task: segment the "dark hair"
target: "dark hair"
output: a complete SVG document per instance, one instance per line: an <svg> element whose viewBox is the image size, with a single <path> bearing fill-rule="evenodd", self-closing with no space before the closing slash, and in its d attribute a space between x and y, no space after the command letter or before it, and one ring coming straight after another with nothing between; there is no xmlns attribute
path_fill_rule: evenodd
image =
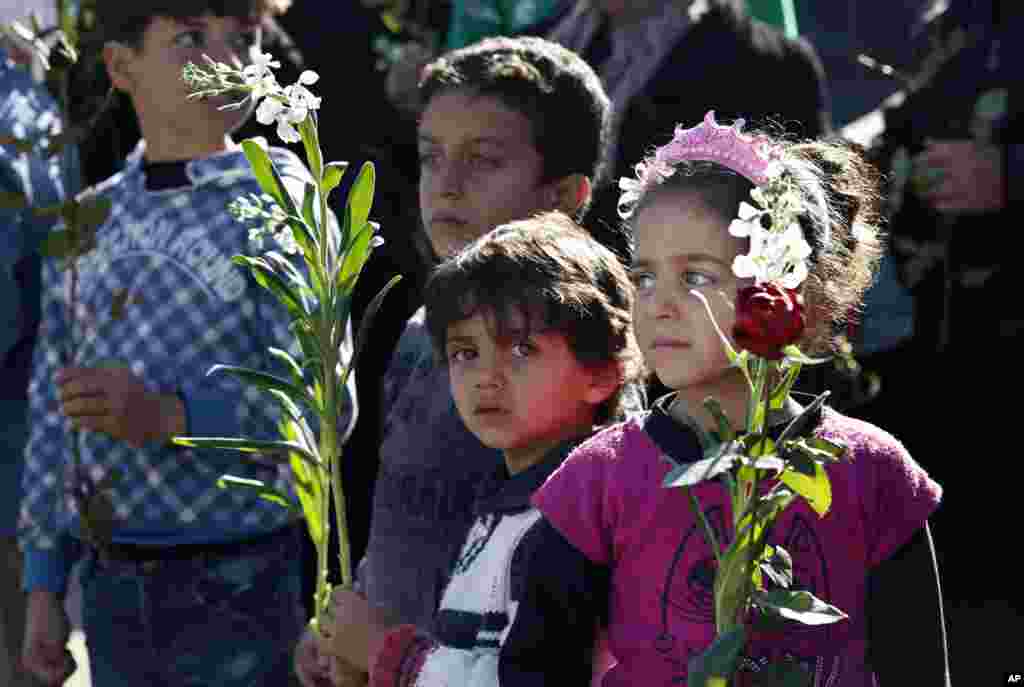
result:
<svg viewBox="0 0 1024 687"><path fill-rule="evenodd" d="M623 387L641 378L643 361L632 328L633 289L626 270L617 257L561 212L550 212L497 227L439 266L430 278L425 289L426 322L436 353L444 361L448 326L481 312L493 317L496 337L511 335L513 316L521 314L528 328L562 333L579 363L593 370L614 362L621 368L622 385L598 410L596 422L604 423L624 416ZM516 331L516 336L529 336L529 332Z"/></svg>
<svg viewBox="0 0 1024 687"><path fill-rule="evenodd" d="M209 14L219 17L234 17L244 19L258 19L265 14L282 14L290 5L292 0L95 0L96 23L101 41L116 41L138 48L146 29L155 17L181 19Z"/></svg>
<svg viewBox="0 0 1024 687"><path fill-rule="evenodd" d="M439 93L455 90L496 98L509 108L522 114L530 123L534 143L543 160L543 181L548 182L578 173L589 178L596 189L606 174L610 122L610 102L596 73L580 56L558 44L538 37L494 37L444 54L423 69L419 86L420 101L424 107Z"/></svg>
<svg viewBox="0 0 1024 687"><path fill-rule="evenodd" d="M840 140L796 142L773 139L781 151L780 163L797 184L805 210L798 219L806 239L812 248L808 276L802 287L805 298L826 326L810 331L806 342L812 350L835 348L834 334L860 307L865 292L871 284L883 251L880 205L880 174L866 159L860 146ZM675 173L663 179L653 178L652 183L644 188L632 211L632 221L652 197L665 190L694 194L707 209L719 215L726 225L735 218L740 202L748 199L754 184L745 177L715 162L702 161L675 164ZM653 162L653 155L644 162Z"/></svg>

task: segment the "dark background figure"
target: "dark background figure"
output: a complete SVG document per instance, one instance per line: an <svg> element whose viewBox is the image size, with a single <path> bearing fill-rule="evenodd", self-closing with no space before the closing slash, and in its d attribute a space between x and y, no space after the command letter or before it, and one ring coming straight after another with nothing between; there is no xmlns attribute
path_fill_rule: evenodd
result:
<svg viewBox="0 0 1024 687"><path fill-rule="evenodd" d="M1008 634L990 629L1018 624L1024 607L1015 576L1002 558L1014 543L1007 526L1016 520L1012 494L998 486L1009 468L1006 459L984 460L1008 444L1002 439L1018 422L1014 398L1024 379L1014 355L1024 340L1024 314L1013 264L1023 241L1013 220L1024 199L1021 188L1024 151L1020 98L1024 71L1024 51L1019 38L1024 27L1024 8L1020 3L995 0L957 0L929 4L917 41L921 46L902 96L883 108L885 130L874 151L884 171L888 171L891 248L904 283L913 291L916 312L913 338L879 360L884 392L862 412L872 421L883 416L933 476L947 487L947 499L933 523L948 610L952 673L976 676L980 684L1008 667L1016 649Z"/></svg>

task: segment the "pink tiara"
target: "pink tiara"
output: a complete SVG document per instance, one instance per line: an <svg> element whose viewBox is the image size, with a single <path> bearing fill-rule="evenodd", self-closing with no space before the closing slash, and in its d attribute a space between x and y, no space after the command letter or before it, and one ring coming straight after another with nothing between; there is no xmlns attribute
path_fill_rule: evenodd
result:
<svg viewBox="0 0 1024 687"><path fill-rule="evenodd" d="M656 150L654 157L658 164L670 167L687 160L716 162L742 175L758 186L764 185L773 174L773 164L779 155L766 137L748 136L740 132L745 120L739 119L731 127L717 124L713 111L709 111L700 125L684 130L681 125L676 127L672 141Z"/></svg>

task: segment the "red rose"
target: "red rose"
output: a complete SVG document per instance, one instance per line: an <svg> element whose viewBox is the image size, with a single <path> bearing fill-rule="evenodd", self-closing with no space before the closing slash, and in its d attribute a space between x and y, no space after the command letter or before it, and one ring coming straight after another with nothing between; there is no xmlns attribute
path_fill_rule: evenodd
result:
<svg viewBox="0 0 1024 687"><path fill-rule="evenodd" d="M736 346L764 359L777 360L783 357L783 348L798 341L803 334L805 326L802 297L795 291L783 288L771 283L765 283L740 289L736 304L736 319L732 333Z"/></svg>

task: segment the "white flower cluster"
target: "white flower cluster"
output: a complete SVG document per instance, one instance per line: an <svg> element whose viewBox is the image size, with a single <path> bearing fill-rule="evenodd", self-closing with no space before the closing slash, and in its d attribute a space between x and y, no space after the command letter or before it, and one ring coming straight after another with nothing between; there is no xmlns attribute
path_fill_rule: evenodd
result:
<svg viewBox="0 0 1024 687"><path fill-rule="evenodd" d="M304 121L310 112L320 109L321 98L315 96L307 87L316 83L319 79L318 73L307 69L301 73L297 83L283 87L278 83L272 70L282 65L269 54L261 53L242 72L244 83L250 89L249 98L257 105L256 116L260 123L266 125L277 123L277 133L282 142L291 143L300 141L301 137L296 127Z"/></svg>
<svg viewBox="0 0 1024 687"><path fill-rule="evenodd" d="M803 201L797 189L779 169L773 169L768 183L751 191L751 198L758 207L741 201L737 218L729 225L729 234L739 238L750 238L750 253L735 257L732 268L738 278L753 278L756 283L771 282L788 289L797 289L809 274L807 262L813 250L806 240L798 219L803 210Z"/></svg>
<svg viewBox="0 0 1024 687"><path fill-rule="evenodd" d="M231 215L239 222L256 224L249 229L248 235L249 241L254 249L262 251L265 236L271 236L285 253L298 254L301 250L286 222L286 215L284 211L270 195L251 193L247 196L241 196L230 203L228 209Z"/></svg>

